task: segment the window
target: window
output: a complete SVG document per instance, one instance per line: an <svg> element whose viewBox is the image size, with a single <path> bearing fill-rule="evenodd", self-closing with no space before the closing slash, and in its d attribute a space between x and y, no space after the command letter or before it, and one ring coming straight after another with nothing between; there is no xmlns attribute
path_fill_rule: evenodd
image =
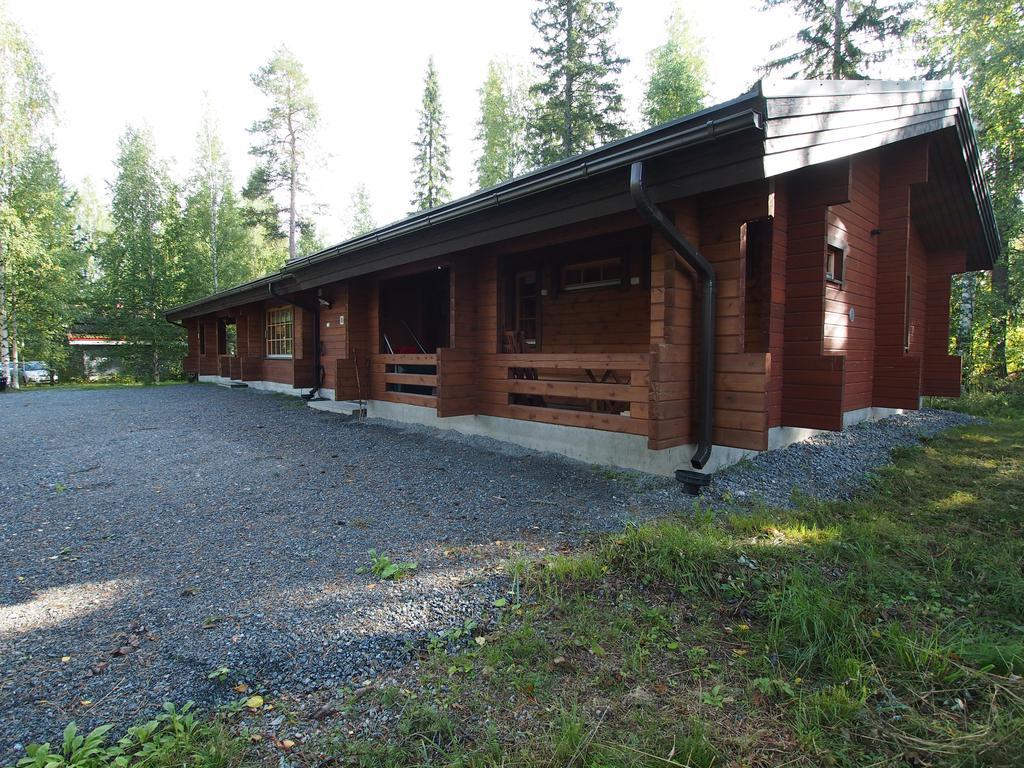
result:
<svg viewBox="0 0 1024 768"><path fill-rule="evenodd" d="M565 265L562 270L562 289L566 291L582 290L620 285L622 281L623 267L623 262L621 258L611 258Z"/></svg>
<svg viewBox="0 0 1024 768"><path fill-rule="evenodd" d="M759 219L745 222L741 228L740 240L745 264L744 309L744 352L769 352L771 293L772 219Z"/></svg>
<svg viewBox="0 0 1024 768"><path fill-rule="evenodd" d="M266 331L267 357L291 357L293 353L293 312L291 307L268 309L267 316L267 326Z"/></svg>
<svg viewBox="0 0 1024 768"><path fill-rule="evenodd" d="M825 276L828 281L841 284L844 279L844 249L840 246L827 243L825 257Z"/></svg>
<svg viewBox="0 0 1024 768"><path fill-rule="evenodd" d="M538 341L538 314L539 298L537 274L537 270L524 270L515 275L515 311L514 326L516 331L521 335L525 351L532 351L537 349Z"/></svg>
<svg viewBox="0 0 1024 768"><path fill-rule="evenodd" d="M912 287L911 276L907 273L906 278L904 315L904 336L903 343L905 352L909 352L911 332L911 291Z"/></svg>
<svg viewBox="0 0 1024 768"><path fill-rule="evenodd" d="M200 320L198 323L198 337L199 355L206 355L206 340L205 327L206 325L204 320Z"/></svg>

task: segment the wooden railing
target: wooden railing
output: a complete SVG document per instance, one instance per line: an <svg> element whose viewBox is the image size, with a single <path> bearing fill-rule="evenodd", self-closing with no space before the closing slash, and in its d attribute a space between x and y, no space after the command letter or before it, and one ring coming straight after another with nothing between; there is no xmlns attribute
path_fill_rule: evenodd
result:
<svg viewBox="0 0 1024 768"><path fill-rule="evenodd" d="M380 354L370 356L369 399L435 408L439 417L479 414L647 436L650 411L650 355L645 353L513 354L475 355L462 349L439 349L436 354Z"/></svg>
<svg viewBox="0 0 1024 768"><path fill-rule="evenodd" d="M611 353L567 354L504 354L488 356L484 364L494 377L484 384L502 395L500 402L495 403L498 416L642 435L647 435L650 401L649 376L650 358L648 354Z"/></svg>
<svg viewBox="0 0 1024 768"><path fill-rule="evenodd" d="M380 354L371 356L370 362L371 372L371 397L375 399L434 408L437 404L438 368L437 354Z"/></svg>

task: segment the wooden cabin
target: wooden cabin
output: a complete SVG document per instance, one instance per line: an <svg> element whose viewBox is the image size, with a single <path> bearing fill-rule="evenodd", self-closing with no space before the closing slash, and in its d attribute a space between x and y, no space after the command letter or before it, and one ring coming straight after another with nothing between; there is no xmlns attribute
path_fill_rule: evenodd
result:
<svg viewBox="0 0 1024 768"><path fill-rule="evenodd" d="M185 371L207 380L315 396L313 405L479 434L592 462L670 474L679 467L710 471L748 455L904 409L918 409L922 395L958 396L962 368L949 349L951 275L991 268L1000 246L967 103L959 87L940 81L784 81L759 83L747 94L289 262L277 273L166 312L189 330Z"/></svg>

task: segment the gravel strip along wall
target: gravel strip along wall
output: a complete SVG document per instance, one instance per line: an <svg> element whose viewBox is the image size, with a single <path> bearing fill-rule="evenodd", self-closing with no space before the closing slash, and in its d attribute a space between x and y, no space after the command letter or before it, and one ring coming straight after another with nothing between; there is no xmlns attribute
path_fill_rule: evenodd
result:
<svg viewBox="0 0 1024 768"><path fill-rule="evenodd" d="M690 508L692 502L672 480L594 467L456 433L345 418L313 411L296 398L199 385L155 388L32 392L0 396L0 440L5 447L0 487L0 765L13 761L27 742L57 738L68 719L87 727L106 722L126 723L153 712L163 700L214 705L239 698L230 686L242 680L256 692L301 701L344 686L359 686L406 664L428 636L480 615L507 587L502 565L516 546L534 555L584 542L589 534L617 530L627 521ZM884 462L889 449L963 420L951 415L926 412L856 429L762 457L716 478L711 497L729 490L787 502L790 484L812 490L840 463L847 486L831 477L825 487L854 489L864 471ZM412 577L395 584L362 572L371 548L420 565ZM208 678L220 666L231 670L225 683Z"/></svg>
<svg viewBox="0 0 1024 768"><path fill-rule="evenodd" d="M781 450L766 452L717 473L701 498L709 503L761 503L776 507L792 507L797 496L826 500L847 499L866 488L870 472L888 463L893 448L911 446L946 429L976 422L975 418L960 413L930 409L923 409L872 422L862 422L839 433L823 433Z"/></svg>

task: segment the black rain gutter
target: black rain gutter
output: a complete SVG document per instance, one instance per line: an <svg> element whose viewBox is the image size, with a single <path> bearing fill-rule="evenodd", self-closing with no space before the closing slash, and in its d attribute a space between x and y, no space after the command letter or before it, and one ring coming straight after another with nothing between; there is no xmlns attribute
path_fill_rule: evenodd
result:
<svg viewBox="0 0 1024 768"><path fill-rule="evenodd" d="M590 157L586 154L576 161L568 160L551 168L546 168L468 197L412 216L363 236L345 242L316 253L287 262L283 271L288 274L317 263L440 224L552 189L645 159L710 141L720 137L763 127L762 114L754 109L746 109L724 117L708 119L683 130L662 133L611 151L601 152L598 157ZM737 101L750 101L752 94L746 94Z"/></svg>
<svg viewBox="0 0 1024 768"><path fill-rule="evenodd" d="M299 275L306 268L450 221L625 166L638 160L650 159L663 154L709 142L725 136L751 130L761 130L764 124L762 114L755 107L759 105L763 108L763 100L755 101L757 93L753 91L733 100L708 109L680 121L694 124L680 130L671 125L661 126L639 135L538 170L467 197L412 216L315 253L288 261L279 272L249 283L170 310L169 314L197 309L207 303L229 295L259 288L265 280L269 288L274 280L301 279ZM719 118L713 115L749 102L753 106Z"/></svg>
<svg viewBox="0 0 1024 768"><path fill-rule="evenodd" d="M323 381L325 372L321 362L322 358L322 353L320 337L320 310L318 306L311 307L296 301L276 292L272 283L268 283L268 291L271 296L306 311L312 312L314 320L313 342L315 353L315 384L306 397L310 399L319 394Z"/></svg>
<svg viewBox="0 0 1024 768"><path fill-rule="evenodd" d="M644 186L644 162L639 160L632 163L630 177L630 194L638 212L643 216L653 229L665 238L679 257L696 275L701 284L702 293L700 327L699 371L697 378L699 421L698 446L691 459L691 464L697 471L704 467L711 456L713 445L712 438L714 413L713 404L715 376L715 321L717 282L715 270L709 261L683 235L653 202ZM692 477L694 473L677 469L676 478L689 484L701 482Z"/></svg>

